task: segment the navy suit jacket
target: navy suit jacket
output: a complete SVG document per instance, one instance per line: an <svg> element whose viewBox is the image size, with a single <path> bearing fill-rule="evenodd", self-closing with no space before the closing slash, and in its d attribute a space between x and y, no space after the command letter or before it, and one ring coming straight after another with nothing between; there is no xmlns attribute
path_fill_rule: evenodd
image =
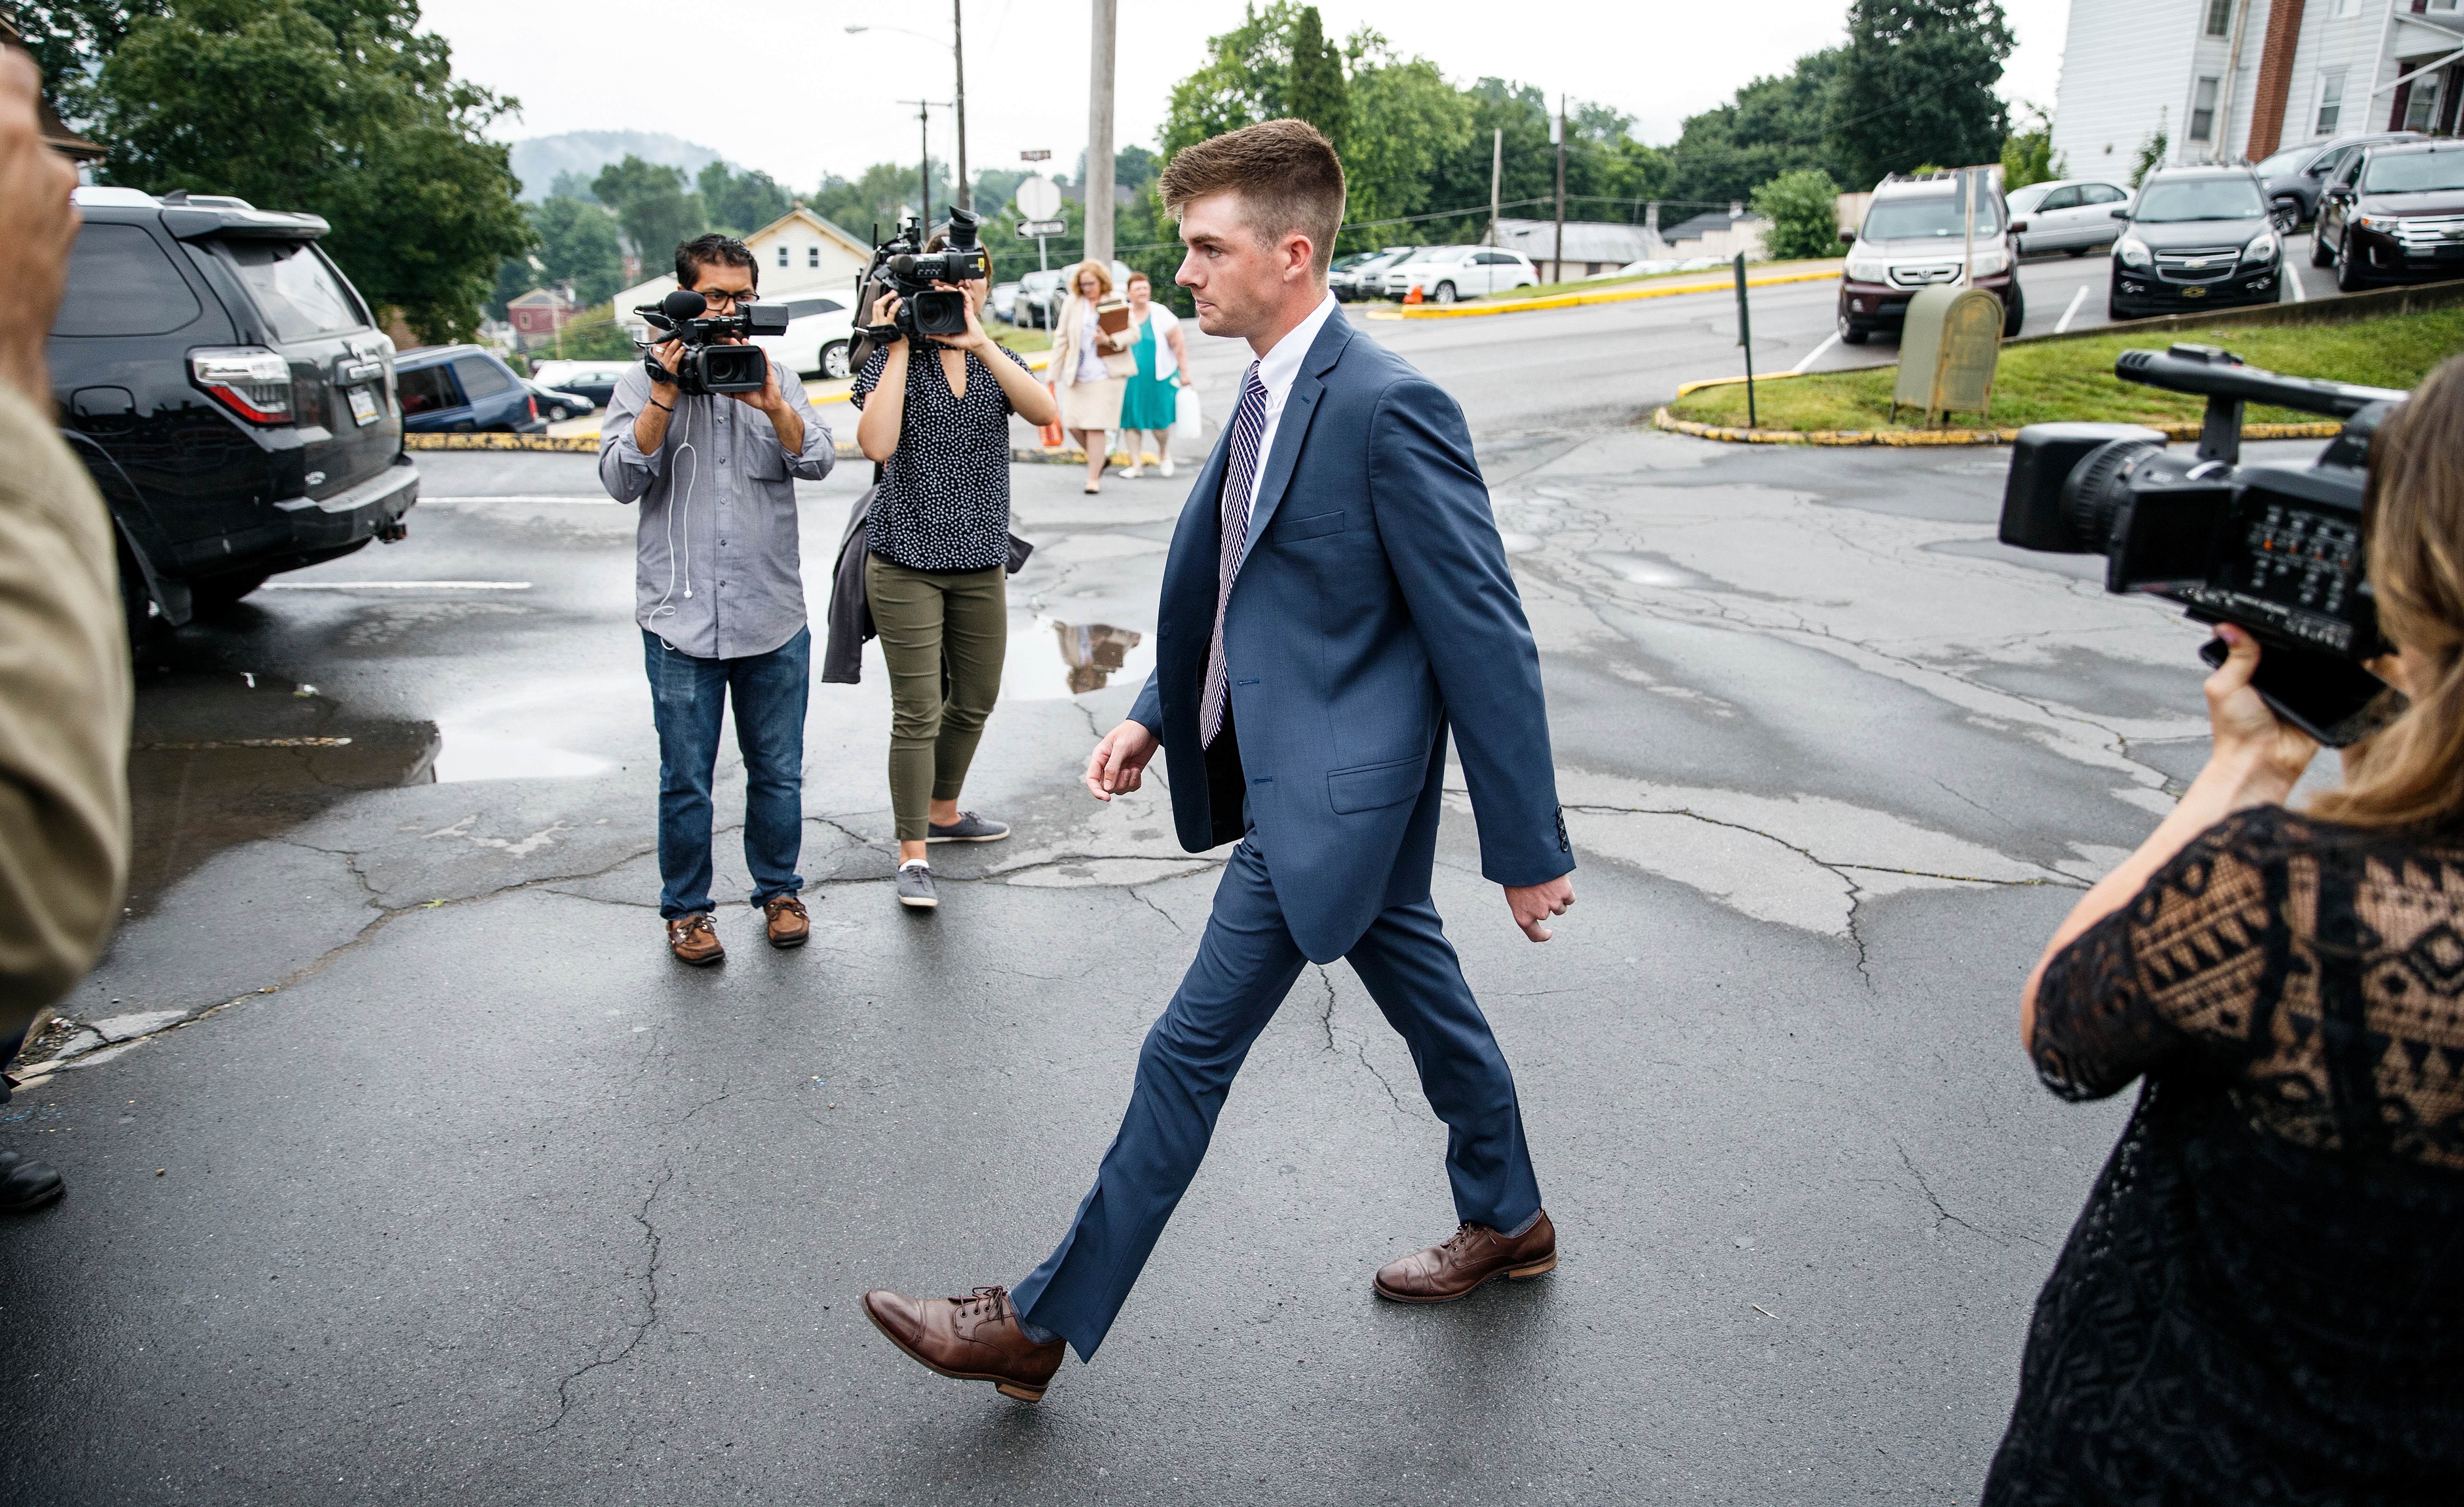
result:
<svg viewBox="0 0 2464 1507"><path fill-rule="evenodd" d="M1177 835L1188 851L1202 851L1243 836L1244 794L1287 927L1304 954L1321 964L1345 954L1384 908L1427 899L1450 728L1468 781L1487 880L1508 885L1541 885L1574 868L1554 790L1551 742L1535 648L1459 405L1433 382L1356 331L1337 310L1318 332L1289 393L1265 467L1243 557L1224 617L1237 771L1200 750L1199 710L1217 601L1228 427L1201 470L1175 532L1162 580L1155 667L1131 713L1163 743Z"/></svg>

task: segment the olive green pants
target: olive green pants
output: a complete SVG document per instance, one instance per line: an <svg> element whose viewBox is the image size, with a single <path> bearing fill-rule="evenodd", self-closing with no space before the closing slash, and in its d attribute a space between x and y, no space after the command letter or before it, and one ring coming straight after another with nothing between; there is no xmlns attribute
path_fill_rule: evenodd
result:
<svg viewBox="0 0 2464 1507"><path fill-rule="evenodd" d="M927 841L931 799L957 799L1001 687L1006 637L1005 570L999 566L976 572L930 572L911 569L869 553L865 564L867 595L890 675L894 710L888 769L898 841Z"/></svg>

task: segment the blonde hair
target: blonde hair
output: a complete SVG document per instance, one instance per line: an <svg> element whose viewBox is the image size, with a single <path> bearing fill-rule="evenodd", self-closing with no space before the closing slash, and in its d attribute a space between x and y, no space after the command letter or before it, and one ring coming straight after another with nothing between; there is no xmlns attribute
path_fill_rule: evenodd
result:
<svg viewBox="0 0 2464 1507"><path fill-rule="evenodd" d="M1067 285L1068 292L1073 295L1079 295L1079 286L1085 274L1091 272L1097 277L1099 285L1098 297L1108 295L1113 292L1113 283L1109 270L1097 261L1089 258L1071 269Z"/></svg>
<svg viewBox="0 0 2464 1507"><path fill-rule="evenodd" d="M2310 809L2326 819L2370 827L2428 827L2464 823L2464 358L2454 358L2435 368L2380 426L2372 441L2363 516L2366 569L2383 634L2410 652L2416 683L2409 709L2354 751L2343 786L2316 797Z"/></svg>

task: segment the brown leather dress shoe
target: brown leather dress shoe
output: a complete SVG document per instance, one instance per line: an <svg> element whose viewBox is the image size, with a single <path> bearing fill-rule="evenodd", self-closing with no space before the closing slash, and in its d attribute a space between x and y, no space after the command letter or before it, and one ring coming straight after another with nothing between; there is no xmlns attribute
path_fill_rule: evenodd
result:
<svg viewBox="0 0 2464 1507"><path fill-rule="evenodd" d="M809 938L809 917L801 900L793 894L782 894L772 898L762 906L766 920L765 932L768 943L776 949L790 949L803 946Z"/></svg>
<svg viewBox="0 0 2464 1507"><path fill-rule="evenodd" d="M712 916L706 912L694 912L667 922L668 946L677 959L692 966L707 966L723 960L724 949L715 931Z"/></svg>
<svg viewBox="0 0 2464 1507"><path fill-rule="evenodd" d="M1509 1237L1485 1225L1464 1222L1448 1241L1388 1263L1376 1272L1374 1282L1377 1295L1396 1301L1432 1303L1459 1299L1500 1274L1520 1281L1553 1270L1558 1260L1552 1223L1543 1211L1522 1235Z"/></svg>
<svg viewBox="0 0 2464 1507"><path fill-rule="evenodd" d="M1023 1335L1003 1287L979 1287L967 1298L913 1300L887 1289L867 1292L862 1302L869 1320L898 1349L935 1372L954 1379L991 1381L1003 1395L1030 1402L1040 1401L1064 1356L1066 1341L1038 1344Z"/></svg>

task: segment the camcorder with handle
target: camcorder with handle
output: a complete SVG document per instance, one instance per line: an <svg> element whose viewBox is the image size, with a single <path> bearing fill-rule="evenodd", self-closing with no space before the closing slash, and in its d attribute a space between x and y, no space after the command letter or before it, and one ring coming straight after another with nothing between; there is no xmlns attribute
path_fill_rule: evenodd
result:
<svg viewBox="0 0 2464 1507"><path fill-rule="evenodd" d="M2015 440L1999 528L2002 543L2035 551L2106 556L2106 590L2153 594L2180 603L2196 622L2232 622L2254 635L2263 649L2254 685L2276 714L2329 746L2343 747L2371 734L2406 704L2363 665L2386 653L2365 568L2362 518L2369 444L2401 391L2283 376L2249 366L2223 349L2188 343L2122 353L2115 365L2119 379L2208 399L2196 452L2169 451L2160 430L2125 424L2049 423L2023 427ZM2343 419L2343 430L2312 465L2237 465L2244 407L2252 402ZM2223 664L2226 645L2213 640L2200 651L2211 666Z"/></svg>
<svg viewBox="0 0 2464 1507"><path fill-rule="evenodd" d="M945 248L937 252L925 251L930 235L919 217L910 217L891 238L878 245L859 283L856 307L868 317L882 295L894 293L902 300L891 324L859 326L849 361L859 368L874 349L901 338L921 346L929 336L963 336L967 327L967 293L935 286L983 280L990 276L990 262L979 240L979 215L954 207L941 232Z"/></svg>
<svg viewBox="0 0 2464 1507"><path fill-rule="evenodd" d="M709 317L709 302L701 293L680 289L669 294L659 304L637 306L635 312L666 338L680 341L684 349L676 371L671 375L649 347L660 341L643 342L645 364L654 383L673 383L686 396L700 396L760 392L768 384L769 355L755 344L731 342L785 334L789 317L785 304L738 303L733 317Z"/></svg>

